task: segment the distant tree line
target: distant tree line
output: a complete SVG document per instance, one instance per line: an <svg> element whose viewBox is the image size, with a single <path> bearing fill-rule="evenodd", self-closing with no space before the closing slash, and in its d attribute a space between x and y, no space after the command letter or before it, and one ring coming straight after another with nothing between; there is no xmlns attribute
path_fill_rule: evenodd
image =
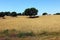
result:
<svg viewBox="0 0 60 40"><path fill-rule="evenodd" d="M29 18L38 18L40 16L36 16L38 13L38 9L34 8L29 8L25 9L23 13L18 13L14 11L15 12L0 12L0 18L1 16L4 20L5 18L5 16L17 17L18 16L29 16ZM47 12L41 14L44 15L52 15L47 13ZM52 14L55 15L60 15L60 13L55 13L57 14Z"/></svg>
<svg viewBox="0 0 60 40"><path fill-rule="evenodd" d="M55 15L60 15L60 13L55 13L57 14L52 14Z"/></svg>
<svg viewBox="0 0 60 40"><path fill-rule="evenodd" d="M50 14L49 14L46 12L41 15L52 15ZM60 13L54 13L56 14L52 14L55 15L60 15Z"/></svg>
<svg viewBox="0 0 60 40"><path fill-rule="evenodd" d="M5 16L17 17L17 15L21 15L21 13L11 12L0 12L0 18L1 16L4 20L5 18Z"/></svg>
<svg viewBox="0 0 60 40"><path fill-rule="evenodd" d="M1 16L4 20L5 17L3 16L8 16L15 17L23 15L24 16L35 17L36 17L36 16L38 12L39 11L35 8L29 8L25 9L26 10L22 13L12 12L0 12L0 18Z"/></svg>

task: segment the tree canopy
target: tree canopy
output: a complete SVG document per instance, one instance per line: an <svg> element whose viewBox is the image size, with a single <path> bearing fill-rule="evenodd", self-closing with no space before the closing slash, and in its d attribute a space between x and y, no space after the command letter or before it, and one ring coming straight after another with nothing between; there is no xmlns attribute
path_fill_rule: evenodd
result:
<svg viewBox="0 0 60 40"><path fill-rule="evenodd" d="M43 15L47 15L49 13L44 12L46 13L41 14Z"/></svg>
<svg viewBox="0 0 60 40"><path fill-rule="evenodd" d="M38 11L36 8L27 8L26 10L25 8L24 15L30 16L34 16L37 15Z"/></svg>

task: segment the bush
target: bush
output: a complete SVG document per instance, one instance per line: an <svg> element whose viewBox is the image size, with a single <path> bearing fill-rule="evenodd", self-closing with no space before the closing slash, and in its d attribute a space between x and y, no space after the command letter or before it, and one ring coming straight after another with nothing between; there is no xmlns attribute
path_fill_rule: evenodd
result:
<svg viewBox="0 0 60 40"><path fill-rule="evenodd" d="M19 37L23 37L30 36L34 36L34 33L32 32L21 32L16 35Z"/></svg>
<svg viewBox="0 0 60 40"><path fill-rule="evenodd" d="M4 35L6 32L7 34L9 30L7 29L3 31Z"/></svg>
<svg viewBox="0 0 60 40"><path fill-rule="evenodd" d="M2 33L6 35L10 34L9 33L9 30L7 29L2 32Z"/></svg>

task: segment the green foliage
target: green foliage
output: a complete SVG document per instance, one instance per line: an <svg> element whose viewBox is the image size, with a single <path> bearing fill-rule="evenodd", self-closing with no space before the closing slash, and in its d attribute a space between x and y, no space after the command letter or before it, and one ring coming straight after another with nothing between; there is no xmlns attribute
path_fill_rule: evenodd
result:
<svg viewBox="0 0 60 40"><path fill-rule="evenodd" d="M29 8L25 9L26 10L22 13L25 15L29 16L33 16L37 15L38 11L36 8Z"/></svg>
<svg viewBox="0 0 60 40"><path fill-rule="evenodd" d="M17 13L18 17L19 16L23 15L21 13Z"/></svg>
<svg viewBox="0 0 60 40"><path fill-rule="evenodd" d="M23 37L30 36L34 36L34 33L32 32L21 32L16 35L19 37Z"/></svg>
<svg viewBox="0 0 60 40"><path fill-rule="evenodd" d="M7 29L3 31L3 34L8 35L9 34L9 30Z"/></svg>
<svg viewBox="0 0 60 40"><path fill-rule="evenodd" d="M32 32L21 32L14 30L16 29L11 30L5 29L7 30L2 30L4 31L0 32L0 36L12 37L26 37L30 36L34 36L36 35Z"/></svg>
<svg viewBox="0 0 60 40"><path fill-rule="evenodd" d="M9 12L5 12L3 13L7 16L10 16L11 13Z"/></svg>
<svg viewBox="0 0 60 40"><path fill-rule="evenodd" d="M5 13L4 12L0 12L0 18L1 16L4 20L5 18Z"/></svg>
<svg viewBox="0 0 60 40"><path fill-rule="evenodd" d="M17 15L17 13L16 12L12 12L11 15L12 17L16 17Z"/></svg>
<svg viewBox="0 0 60 40"><path fill-rule="evenodd" d="M14 29L10 30L6 29L7 30L2 30L4 31L0 32L0 37L6 37L4 36L9 37L21 37L19 38L23 37L34 36L38 36L38 35L43 37L44 36L59 36L60 34L60 32L51 32L43 31L40 33L34 34L32 31L28 32L21 32L17 31Z"/></svg>
<svg viewBox="0 0 60 40"><path fill-rule="evenodd" d="M8 33L9 30L7 29L2 32L4 33Z"/></svg>
<svg viewBox="0 0 60 40"><path fill-rule="evenodd" d="M41 15L47 15L49 13L44 13Z"/></svg>

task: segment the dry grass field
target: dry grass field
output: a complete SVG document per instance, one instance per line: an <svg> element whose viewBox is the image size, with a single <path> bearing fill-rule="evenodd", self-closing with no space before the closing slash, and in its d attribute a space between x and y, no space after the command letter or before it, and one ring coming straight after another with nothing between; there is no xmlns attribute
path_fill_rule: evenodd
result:
<svg viewBox="0 0 60 40"><path fill-rule="evenodd" d="M15 17L4 17L7 19L4 19L0 18L0 30L11 29L16 29L22 31L31 31L35 32L46 31L52 32L53 31L58 31L56 32L60 31L60 16L58 15L51 16L53 15L49 16L40 16L39 18L35 18L31 19L33 18L29 18L26 16L18 16L17 18Z"/></svg>
<svg viewBox="0 0 60 40"><path fill-rule="evenodd" d="M44 31L47 31L47 32L60 32L60 15L49 15L49 16L40 16L39 18L33 18L33 19L32 18L28 18L28 16L9 17L5 16L6 19L2 19L2 18L0 18L0 30L5 30L5 29L8 29L11 30L11 29L16 29L16 30L23 31L23 32L27 32L28 31L29 32L29 31L33 31L34 33L39 33ZM35 38L35 39L34 38L32 39L31 38L27 38L26 40L28 39L28 40L31 39L31 40L35 40L36 39L36 40L40 40L40 39L38 39L37 37ZM17 40L16 38L15 40ZM57 40L56 38L55 40ZM20 39L23 40L23 39ZM48 40L48 39L45 39ZM36 38L37 38L37 39ZM51 39L52 40L52 39ZM60 40L60 39L59 40Z"/></svg>

